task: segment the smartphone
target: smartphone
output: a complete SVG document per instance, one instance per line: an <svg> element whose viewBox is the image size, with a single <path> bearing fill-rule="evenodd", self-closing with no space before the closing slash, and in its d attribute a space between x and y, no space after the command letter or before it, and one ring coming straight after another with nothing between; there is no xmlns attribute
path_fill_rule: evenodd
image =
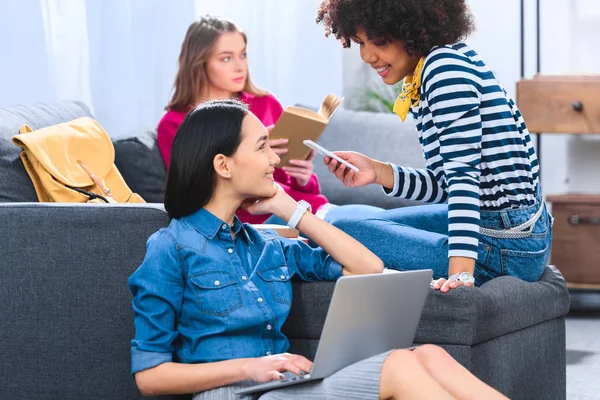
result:
<svg viewBox="0 0 600 400"><path fill-rule="evenodd" d="M304 140L303 143L308 147L314 150L320 154L325 157L327 156L334 159L350 168L356 172L359 172L359 169L355 166L344 160L338 156L326 149L314 142L310 140Z"/></svg>

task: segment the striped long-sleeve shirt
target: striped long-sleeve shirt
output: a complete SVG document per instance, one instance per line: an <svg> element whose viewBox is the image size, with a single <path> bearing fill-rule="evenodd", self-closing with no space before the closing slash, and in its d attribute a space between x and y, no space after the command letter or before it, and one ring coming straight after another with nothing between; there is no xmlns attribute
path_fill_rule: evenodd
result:
<svg viewBox="0 0 600 400"><path fill-rule="evenodd" d="M434 48L426 57L423 68L419 103L411 106L410 111L415 121L426 162L426 169L413 169L390 164L394 172L394 187L390 190L384 188L388 195L435 203L448 202L449 256L461 256L477 259L480 221L480 210L498 210L535 204L535 193L538 180L538 162L528 130L518 109L491 71L473 50L462 42L454 45Z"/></svg>

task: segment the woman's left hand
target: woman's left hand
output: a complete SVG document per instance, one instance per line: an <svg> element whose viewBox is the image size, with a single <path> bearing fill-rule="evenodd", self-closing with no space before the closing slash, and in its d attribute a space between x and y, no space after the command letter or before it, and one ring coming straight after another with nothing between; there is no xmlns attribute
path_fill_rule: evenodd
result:
<svg viewBox="0 0 600 400"><path fill-rule="evenodd" d="M471 287L474 285L470 283L466 284L463 282L457 280L455 281L450 281L444 278L437 279L439 280L434 281L432 287L436 290L440 290L440 292L445 293L452 289L454 289L460 286L464 286Z"/></svg>
<svg viewBox="0 0 600 400"><path fill-rule="evenodd" d="M299 185L303 187L308 184L313 174L314 168L313 160L315 156L315 151L311 150L307 159L305 160L290 160L290 164L293 166L284 166L282 169L289 175L295 179Z"/></svg>

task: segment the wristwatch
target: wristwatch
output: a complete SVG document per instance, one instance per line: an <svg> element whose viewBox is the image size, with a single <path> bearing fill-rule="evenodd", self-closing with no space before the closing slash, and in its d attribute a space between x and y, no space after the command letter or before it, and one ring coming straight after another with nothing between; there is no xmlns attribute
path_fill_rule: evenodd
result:
<svg viewBox="0 0 600 400"><path fill-rule="evenodd" d="M311 205L307 202L304 200L300 200L296 209L287 224L290 228L295 229L299 222L302 217L307 210L310 212L312 211Z"/></svg>
<svg viewBox="0 0 600 400"><path fill-rule="evenodd" d="M451 275L448 279L448 281L459 281L465 284L472 284L474 287L475 281L475 280L472 274L468 272L461 272Z"/></svg>

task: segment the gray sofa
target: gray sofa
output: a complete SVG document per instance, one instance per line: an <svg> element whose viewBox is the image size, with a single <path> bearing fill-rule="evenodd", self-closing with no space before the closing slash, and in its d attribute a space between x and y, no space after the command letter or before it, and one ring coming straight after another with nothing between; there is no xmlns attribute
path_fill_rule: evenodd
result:
<svg viewBox="0 0 600 400"><path fill-rule="evenodd" d="M0 305L0 399L141 399L130 374L129 343L134 334L127 278L143 260L147 236L169 223L161 204L129 205L37 204L33 188L18 158L19 149L9 142L22 123L29 123L34 129L91 114L82 103L62 101L56 103L0 109ZM430 291L415 342L440 344L477 376L514 399L562 399L566 398L565 331L564 315L569 311L569 296L561 273L549 266L538 283L526 283L510 277L497 278L478 288L463 288L446 294ZM328 148L358 150L380 159L417 167L423 163L413 126L402 123L393 115L340 111L322 137L321 143ZM151 202L160 203L165 173L152 131L144 131L125 136L115 134L116 163L130 187ZM284 328L293 345L290 350L310 357L314 354L333 288L329 282L306 283L294 282L294 299L291 315ZM383 196L379 188L347 190L316 163L323 191L333 203L364 203L392 207L407 204Z"/></svg>

